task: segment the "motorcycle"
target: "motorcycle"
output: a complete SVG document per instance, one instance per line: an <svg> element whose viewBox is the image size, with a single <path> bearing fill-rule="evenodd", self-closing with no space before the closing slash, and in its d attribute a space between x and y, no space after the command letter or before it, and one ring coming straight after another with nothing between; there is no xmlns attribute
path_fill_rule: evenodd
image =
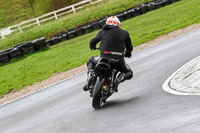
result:
<svg viewBox="0 0 200 133"><path fill-rule="evenodd" d="M95 109L99 109L105 104L107 99L115 92L113 89L114 81L116 77L121 73L115 69L114 70L111 66L111 60L112 62L112 63L116 61L117 62L118 60L104 58L100 58L98 61L97 65L96 65L94 74L92 76L93 80L92 78L93 84L89 87L90 89L90 93L92 97L92 107Z"/></svg>

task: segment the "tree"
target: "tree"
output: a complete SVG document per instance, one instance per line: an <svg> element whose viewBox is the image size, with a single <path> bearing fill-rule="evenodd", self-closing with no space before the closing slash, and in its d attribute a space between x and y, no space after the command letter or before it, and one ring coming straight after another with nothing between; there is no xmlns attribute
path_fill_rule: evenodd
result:
<svg viewBox="0 0 200 133"><path fill-rule="evenodd" d="M36 16L35 11L33 7L34 0L29 0L30 5L32 9L34 16L35 18Z"/></svg>

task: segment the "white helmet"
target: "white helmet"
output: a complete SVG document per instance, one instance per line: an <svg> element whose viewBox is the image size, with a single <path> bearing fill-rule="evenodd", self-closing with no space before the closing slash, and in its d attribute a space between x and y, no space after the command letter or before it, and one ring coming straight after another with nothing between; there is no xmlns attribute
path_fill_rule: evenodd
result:
<svg viewBox="0 0 200 133"><path fill-rule="evenodd" d="M122 26L120 24L120 20L115 16L110 16L112 17L108 17L106 21L106 25L111 25L120 26L118 27Z"/></svg>

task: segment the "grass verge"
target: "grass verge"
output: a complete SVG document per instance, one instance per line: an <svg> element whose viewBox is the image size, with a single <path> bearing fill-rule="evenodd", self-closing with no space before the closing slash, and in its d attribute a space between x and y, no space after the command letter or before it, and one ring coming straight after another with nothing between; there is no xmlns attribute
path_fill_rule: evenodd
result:
<svg viewBox="0 0 200 133"><path fill-rule="evenodd" d="M31 5L29 0L0 0L0 21L0 29L6 28L7 27L24 21L30 19L34 18L34 14L32 10ZM49 7L51 0L35 0L32 2L34 2L33 6L35 13L36 16L39 16L43 14L48 12L49 11Z"/></svg>
<svg viewBox="0 0 200 133"><path fill-rule="evenodd" d="M62 7L81 1L81 0L41 0L0 0L0 22L0 29L3 29L9 26L14 25L21 22L25 21L29 19L33 19L34 17L38 17L44 14ZM31 2L34 10L34 12L32 9L31 4ZM35 15L34 13L35 12Z"/></svg>
<svg viewBox="0 0 200 133"><path fill-rule="evenodd" d="M24 56L24 57L17 60L13 60L9 63L4 65L0 65L0 94L1 96L7 93L11 90L19 90L23 88L36 82L39 82L53 75L54 73L66 71L84 64L91 55L97 55L100 53L97 51L90 51L88 45L90 39L96 35L98 31L88 34L84 35L71 40L66 41L42 51L40 51L31 55ZM165 34L180 28L200 22L200 12L199 8L200 0L194 0L190 1L186 0L181 1L166 7L153 11L141 16L122 22L122 28L128 30L131 36L132 42L135 46L143 43L153 39L158 36Z"/></svg>

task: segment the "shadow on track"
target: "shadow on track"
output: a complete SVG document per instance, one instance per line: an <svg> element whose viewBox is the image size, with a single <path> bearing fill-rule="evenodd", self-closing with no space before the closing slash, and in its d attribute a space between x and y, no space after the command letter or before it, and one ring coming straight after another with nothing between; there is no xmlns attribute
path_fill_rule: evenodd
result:
<svg viewBox="0 0 200 133"><path fill-rule="evenodd" d="M103 104L103 107L99 110L101 110L112 107L119 107L124 106L131 103L136 102L139 100L139 96L135 96L137 97L133 97L121 100L113 100L109 101L109 99L104 106Z"/></svg>

